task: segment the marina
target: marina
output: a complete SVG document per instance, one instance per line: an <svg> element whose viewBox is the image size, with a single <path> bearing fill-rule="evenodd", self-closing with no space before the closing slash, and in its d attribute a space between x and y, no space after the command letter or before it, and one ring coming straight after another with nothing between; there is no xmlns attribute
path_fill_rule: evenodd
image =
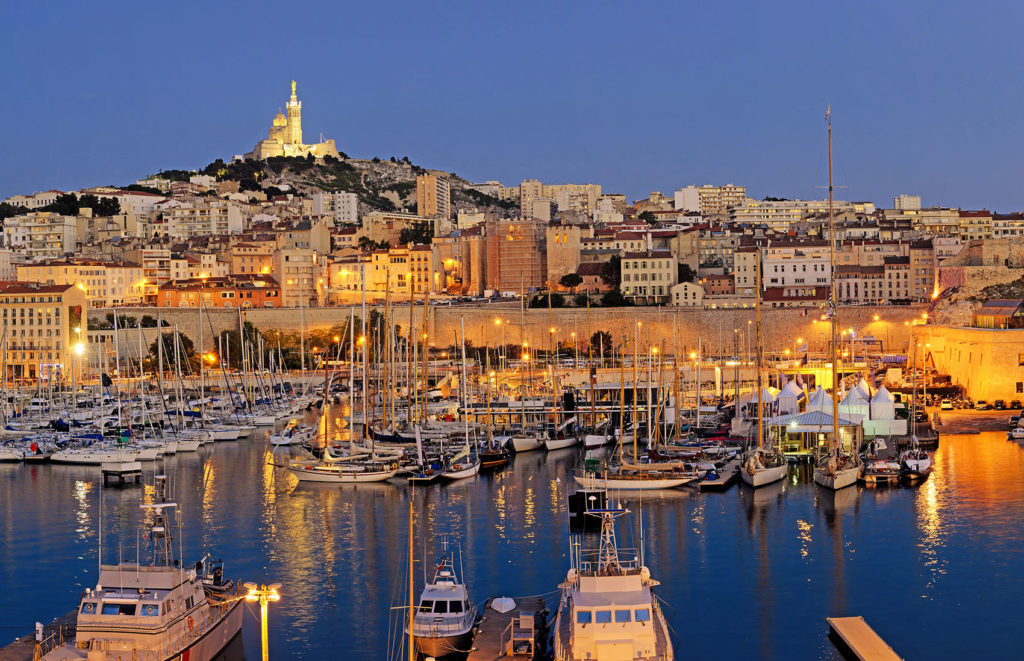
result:
<svg viewBox="0 0 1024 661"><path fill-rule="evenodd" d="M934 658L970 654L978 634L997 655L1017 649L1013 632L984 616L986 608L1012 609L1024 583L1013 567L1021 546L1024 450L1000 432L944 436L935 455L935 471L921 486L878 488L855 486L834 493L815 486L806 465L792 465L784 481L756 490L736 484L721 494L690 488L639 492L608 492L614 505L632 510L618 522L620 543L636 546L642 521L646 564L658 581L668 624L682 642L677 657L722 654L722 639L735 651L757 658L841 658L822 630L825 616L863 614L892 648ZM463 553L462 579L482 612L489 594L517 599L543 593L552 613L569 558L568 496L576 489L571 478L583 450L537 451L515 456L507 468L461 480L411 488L402 481L357 485L307 485L268 461L302 453L298 448L274 448L257 435L253 439L214 444L161 462L179 488L178 505L192 524L184 532L184 548L212 547L228 559L233 577L265 577L281 582L281 600L270 610L270 648L306 659L328 654L334 643L316 633L326 627L339 632L363 658L379 658L402 639L394 607L405 603L408 500L415 505L417 576L442 553L441 537L458 539ZM0 597L0 613L11 640L70 608L96 580L96 530L102 501L107 528L104 554L117 552L117 533L133 529L138 519L138 490L99 489L99 466L7 464L0 466L2 518L21 542L0 545L5 590ZM921 636L901 624L909 603L918 617L945 631L972 631L972 635ZM249 653L259 649L258 616L246 606L243 639ZM879 599L877 585L881 577L897 599ZM596 550L599 534L587 532L581 542ZM27 607L17 594L38 594Z"/></svg>

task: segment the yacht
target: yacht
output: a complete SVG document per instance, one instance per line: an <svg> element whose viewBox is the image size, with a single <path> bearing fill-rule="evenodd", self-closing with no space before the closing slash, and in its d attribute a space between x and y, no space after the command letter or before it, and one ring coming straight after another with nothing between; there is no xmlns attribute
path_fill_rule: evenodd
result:
<svg viewBox="0 0 1024 661"><path fill-rule="evenodd" d="M166 477L156 476L157 502L142 507L151 511L148 537L153 541L152 564L123 563L116 565L101 565L96 589L87 589L79 604L75 638L57 647L42 657L46 661L113 661L127 659L162 661L185 659L192 661L211 661L240 633L243 613L242 598L205 587L203 578L206 559L186 569L173 559L169 522L165 511L177 506L165 499Z"/></svg>
<svg viewBox="0 0 1024 661"><path fill-rule="evenodd" d="M465 585L459 582L451 556L447 552L448 542L446 538L443 542L444 551L433 581L425 585L420 597L419 606L413 617L412 632L414 643L419 652L427 657L441 658L449 655L469 652L472 645L474 624L477 618L477 609L470 599Z"/></svg>
<svg viewBox="0 0 1024 661"><path fill-rule="evenodd" d="M652 578L649 570L638 557L628 559L621 557L615 539L614 518L628 512L622 509L589 510L588 515L601 517L601 539L596 558L589 558L580 551L578 541L573 550L572 565L561 587L561 597L555 621L553 647L554 661L616 661L620 660L667 661L675 659L666 619L651 589L660 583Z"/></svg>

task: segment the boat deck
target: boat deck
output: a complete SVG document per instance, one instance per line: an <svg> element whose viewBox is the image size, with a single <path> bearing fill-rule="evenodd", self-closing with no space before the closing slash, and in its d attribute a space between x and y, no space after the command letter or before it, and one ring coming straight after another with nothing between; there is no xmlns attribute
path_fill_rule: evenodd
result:
<svg viewBox="0 0 1024 661"><path fill-rule="evenodd" d="M862 661L901 661L901 659L892 649L866 622L860 615L853 617L836 617L826 618L830 626L830 636L842 651L849 651L853 657Z"/></svg>
<svg viewBox="0 0 1024 661"><path fill-rule="evenodd" d="M496 661L504 659L547 659L547 638L548 634L545 601L540 597L514 598L517 606L507 613L500 613L491 608L493 597L487 601L476 629L472 649L465 661ZM534 620L534 628L533 655L513 654L509 647L509 639L506 632L513 620L519 618L521 613L531 613Z"/></svg>

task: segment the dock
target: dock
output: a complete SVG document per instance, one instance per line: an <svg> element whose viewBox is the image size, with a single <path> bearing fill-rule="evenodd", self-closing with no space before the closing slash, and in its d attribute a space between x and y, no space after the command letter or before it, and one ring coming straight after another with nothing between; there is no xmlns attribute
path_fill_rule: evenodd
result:
<svg viewBox="0 0 1024 661"><path fill-rule="evenodd" d="M465 661L496 661L504 659L534 660L546 658L547 650L547 612L544 600L538 597L520 598L511 598L515 605L502 614L491 605L498 601L499 606L508 607L500 601L510 598L492 598L486 602L476 629L472 649Z"/></svg>
<svg viewBox="0 0 1024 661"><path fill-rule="evenodd" d="M104 487L108 487L112 483L118 486L122 486L133 483L137 484L141 483L142 471L142 466L140 461L116 461L114 462L104 462L101 466Z"/></svg>
<svg viewBox="0 0 1024 661"><path fill-rule="evenodd" d="M43 626L43 643L39 646L42 655L46 653L66 640L74 640L77 621L77 608ZM36 636L34 632L20 637L6 646L0 647L0 661L32 661L37 645Z"/></svg>
<svg viewBox="0 0 1024 661"><path fill-rule="evenodd" d="M889 645L873 630L861 616L853 617L831 617L826 619L830 627L829 637L841 652L848 653L861 661L902 661Z"/></svg>

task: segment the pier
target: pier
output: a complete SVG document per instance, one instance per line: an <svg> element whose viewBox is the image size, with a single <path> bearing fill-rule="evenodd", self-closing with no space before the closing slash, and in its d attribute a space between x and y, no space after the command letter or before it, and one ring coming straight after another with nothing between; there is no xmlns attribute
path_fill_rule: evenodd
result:
<svg viewBox="0 0 1024 661"><path fill-rule="evenodd" d="M891 648L866 622L860 615L854 617L838 617L826 618L830 626L830 638L841 652L848 653L861 661L903 661Z"/></svg>
<svg viewBox="0 0 1024 661"><path fill-rule="evenodd" d="M466 661L497 661L503 659L540 659L546 657L547 647L547 614L544 599L537 597L514 598L514 607L503 613L492 608L496 598L488 599L476 631L472 649Z"/></svg>

